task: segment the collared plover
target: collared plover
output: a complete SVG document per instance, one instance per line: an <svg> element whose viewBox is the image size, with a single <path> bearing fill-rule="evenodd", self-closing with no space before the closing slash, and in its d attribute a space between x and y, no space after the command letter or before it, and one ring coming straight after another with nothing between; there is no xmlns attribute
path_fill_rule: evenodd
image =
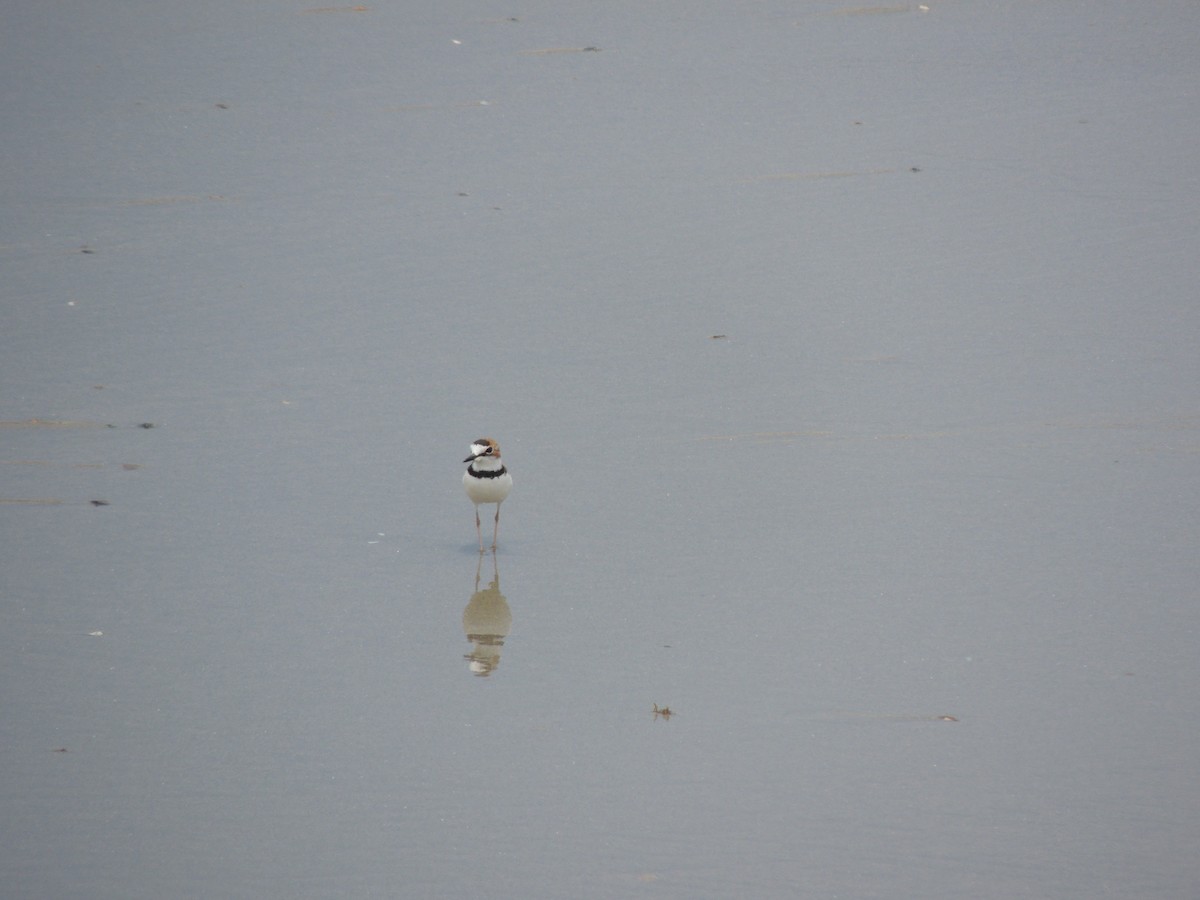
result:
<svg viewBox="0 0 1200 900"><path fill-rule="evenodd" d="M496 508L492 550L496 549L500 504L507 498L512 486L512 478L500 457L499 445L491 438L480 438L471 444L469 456L463 461L470 464L463 476L463 484L469 499L476 505L476 523L479 540L480 552L484 551L478 506L485 503L495 503Z"/></svg>

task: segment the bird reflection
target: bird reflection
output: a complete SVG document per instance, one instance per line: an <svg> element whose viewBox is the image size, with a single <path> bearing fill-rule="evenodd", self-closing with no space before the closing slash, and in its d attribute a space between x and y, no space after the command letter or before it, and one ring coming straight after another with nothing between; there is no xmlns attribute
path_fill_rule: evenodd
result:
<svg viewBox="0 0 1200 900"><path fill-rule="evenodd" d="M487 587L480 591L480 583L484 556L480 555L476 573L474 592L463 613L462 621L465 634L474 645L470 653L464 655L473 674L480 677L487 677L498 667L504 640L510 632L512 624L512 613L504 596L500 593L498 571L494 549L492 553L493 579Z"/></svg>

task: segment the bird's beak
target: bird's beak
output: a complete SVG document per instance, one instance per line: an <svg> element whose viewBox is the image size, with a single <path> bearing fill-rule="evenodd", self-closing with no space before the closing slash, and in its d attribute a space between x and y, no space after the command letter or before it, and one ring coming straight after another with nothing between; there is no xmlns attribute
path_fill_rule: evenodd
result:
<svg viewBox="0 0 1200 900"><path fill-rule="evenodd" d="M470 462L477 458L481 454L476 454L469 456L463 460L464 464Z"/></svg>

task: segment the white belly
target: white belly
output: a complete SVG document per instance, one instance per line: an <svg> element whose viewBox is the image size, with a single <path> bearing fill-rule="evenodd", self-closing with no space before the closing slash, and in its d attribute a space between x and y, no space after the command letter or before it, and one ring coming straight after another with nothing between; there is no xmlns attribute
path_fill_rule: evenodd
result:
<svg viewBox="0 0 1200 900"><path fill-rule="evenodd" d="M476 505L484 503L494 503L498 504L506 498L512 488L512 479L511 474L507 473L494 478L479 478L472 476L468 470L463 477L463 484L468 496Z"/></svg>

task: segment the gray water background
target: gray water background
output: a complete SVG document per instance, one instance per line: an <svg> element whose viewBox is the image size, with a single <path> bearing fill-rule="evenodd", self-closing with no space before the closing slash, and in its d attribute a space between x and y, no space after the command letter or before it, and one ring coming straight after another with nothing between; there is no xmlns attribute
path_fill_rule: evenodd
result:
<svg viewBox="0 0 1200 900"><path fill-rule="evenodd" d="M1200 6L1190 3L933 3L854 8L833 3L371 3L366 10L277 2L102 2L6 5L0 13L0 523L0 893L20 898L501 897L1182 898L1200 893L1199 487ZM480 559L459 473L470 440L496 437L517 483L502 515L499 554Z"/></svg>

